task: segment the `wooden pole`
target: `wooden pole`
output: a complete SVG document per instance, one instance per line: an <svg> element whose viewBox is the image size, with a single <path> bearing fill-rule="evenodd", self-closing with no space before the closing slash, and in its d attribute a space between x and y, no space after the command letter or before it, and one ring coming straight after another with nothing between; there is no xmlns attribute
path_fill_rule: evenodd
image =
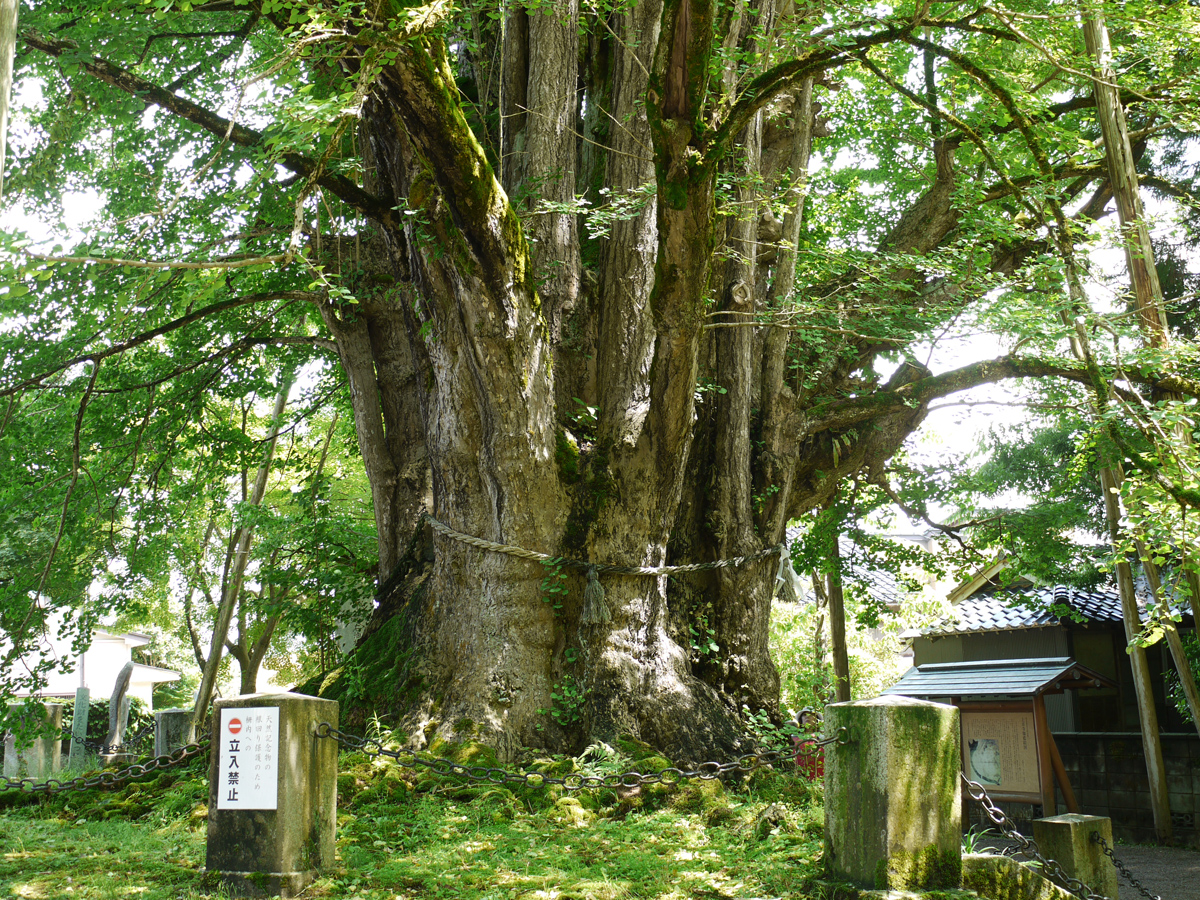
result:
<svg viewBox="0 0 1200 900"><path fill-rule="evenodd" d="M1122 558L1116 565L1117 581L1121 602L1130 662L1132 668L1156 834L1160 843L1169 844L1173 841L1173 828L1170 816L1169 798L1151 677L1144 649L1136 640L1142 628L1137 605L1131 568ZM1120 520L1118 476L1113 468L1103 467L1100 473L1110 537L1114 550L1120 546Z"/></svg>
<svg viewBox="0 0 1200 900"><path fill-rule="evenodd" d="M1161 286L1157 274L1153 250L1140 196L1139 181L1126 120L1117 85L1117 75L1112 66L1108 33L1103 18L1085 5L1081 9L1085 43L1094 63L1093 86L1098 121L1104 141L1109 180L1116 205L1138 321L1146 343L1155 350L1167 350L1171 344ZM1194 568L1186 568L1186 577L1190 590L1189 600L1194 620L1200 628L1200 578ZM1154 393L1155 402L1179 401L1182 395L1157 389ZM1188 429L1180 427L1174 437L1182 447L1191 447L1192 439ZM1193 709L1193 715L1200 730L1200 718Z"/></svg>
<svg viewBox="0 0 1200 900"><path fill-rule="evenodd" d="M1055 778L1058 782L1063 794L1065 804L1069 813L1079 813L1079 808L1062 759L1052 734L1047 728L1047 734L1050 753Z"/></svg>
<svg viewBox="0 0 1200 900"><path fill-rule="evenodd" d="M831 567L827 579L831 637L831 647L833 660L836 696L838 702L847 702L851 700L851 691L845 623L845 613L839 542L840 532L835 530L832 538L830 552Z"/></svg>
<svg viewBox="0 0 1200 900"><path fill-rule="evenodd" d="M1054 777L1051 750L1052 739L1049 730L1043 696L1038 695L1033 698L1033 705L1035 720L1035 729L1038 757L1039 785L1044 818L1056 815L1057 811L1054 787Z"/></svg>
<svg viewBox="0 0 1200 900"><path fill-rule="evenodd" d="M1093 91L1096 102L1097 118L1104 139L1109 181L1117 208L1127 262L1139 323L1151 347L1162 349L1168 345L1167 325L1151 242L1140 198L1138 176L1125 117L1116 82L1116 73L1112 67L1108 35L1103 20L1085 7L1083 11L1083 31L1087 48L1094 60Z"/></svg>
<svg viewBox="0 0 1200 900"><path fill-rule="evenodd" d="M1171 617L1169 598L1164 591L1158 566L1152 561L1148 548L1139 540L1136 545L1139 556L1158 610L1159 620L1162 624L1166 641L1176 668L1191 716L1195 727L1200 733L1200 693L1177 628Z"/></svg>

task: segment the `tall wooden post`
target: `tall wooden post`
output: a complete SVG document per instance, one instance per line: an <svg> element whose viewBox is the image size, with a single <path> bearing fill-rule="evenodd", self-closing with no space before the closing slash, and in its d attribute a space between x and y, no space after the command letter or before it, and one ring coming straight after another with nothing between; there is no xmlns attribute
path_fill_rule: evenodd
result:
<svg viewBox="0 0 1200 900"><path fill-rule="evenodd" d="M1131 567L1121 559L1115 567L1134 682L1156 834L1160 843L1169 844L1173 841L1173 827L1171 822L1168 790L1151 678L1144 648L1134 642L1142 627L1137 606ZM1113 468L1101 468L1101 482L1110 534L1114 549L1120 544L1120 512L1118 502L1118 482Z"/></svg>
<svg viewBox="0 0 1200 900"><path fill-rule="evenodd" d="M1057 813L1051 748L1051 739L1047 718L1044 697L1036 694L1033 699L1034 721L1037 744L1039 777L1043 817L1053 816Z"/></svg>
<svg viewBox="0 0 1200 900"><path fill-rule="evenodd" d="M832 537L830 552L831 568L827 578L831 641L835 683L836 698L838 702L847 702L851 700L851 690L846 633L844 597L842 583L841 561L839 543L839 533L835 532Z"/></svg>

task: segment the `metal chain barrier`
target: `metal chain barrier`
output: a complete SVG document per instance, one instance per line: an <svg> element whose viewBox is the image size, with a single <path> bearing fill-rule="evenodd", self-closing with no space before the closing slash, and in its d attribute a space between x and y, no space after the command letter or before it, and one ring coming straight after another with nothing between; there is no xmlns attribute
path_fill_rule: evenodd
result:
<svg viewBox="0 0 1200 900"><path fill-rule="evenodd" d="M493 767L463 765L446 758L426 758L409 749L391 750L375 739L358 737L335 729L328 723L320 723L316 732L318 737L335 739L341 745L374 757L389 757L406 769L415 770L422 767L436 774L498 785L520 785L538 788L554 785L563 787L568 792L597 788L628 788L651 784L675 785L690 779L712 780L732 772L748 772L771 765L787 765L793 762L794 751L765 750L743 755L734 760L725 762L703 762L693 769L669 767L653 774L634 771L600 776L571 773L560 778L535 771L515 772ZM852 743L855 737L843 726L832 737L813 742L820 746Z"/></svg>
<svg viewBox="0 0 1200 900"><path fill-rule="evenodd" d="M1098 832L1092 832L1091 841L1100 845L1103 853L1108 856L1119 873L1142 895L1150 900L1163 900L1160 896L1152 893L1135 877L1125 864L1118 859L1108 844Z"/></svg>
<svg viewBox="0 0 1200 900"><path fill-rule="evenodd" d="M423 512L421 518L440 534L456 541L482 549L540 562L553 562L581 570L593 570L598 574L650 575L669 575L738 566L767 558L776 554L785 554L787 543L780 543L757 553L746 556L723 559L710 562L679 565L645 566L633 566L613 564L596 564L581 560L560 557L515 546L490 541L457 531L434 518L427 512Z"/></svg>
<svg viewBox="0 0 1200 900"><path fill-rule="evenodd" d="M1012 822L990 797L982 785L968 779L963 775L962 779L972 799L979 803L989 819L1001 832L1007 838L1016 844L1015 852L1020 854L1037 863L1046 877L1082 900L1106 900L1105 896L1096 892L1083 882L1067 874L1060 863L1043 855L1036 842L1017 831Z"/></svg>
<svg viewBox="0 0 1200 900"><path fill-rule="evenodd" d="M38 781L32 778L14 779L0 776L0 789L17 790L32 794L43 793L48 795L73 790L83 790L95 788L111 788L158 770L176 766L206 751L211 743L207 738L199 742L188 744L172 752L142 763L133 764L113 772L103 772L90 776L82 776L66 781L51 778L45 781Z"/></svg>

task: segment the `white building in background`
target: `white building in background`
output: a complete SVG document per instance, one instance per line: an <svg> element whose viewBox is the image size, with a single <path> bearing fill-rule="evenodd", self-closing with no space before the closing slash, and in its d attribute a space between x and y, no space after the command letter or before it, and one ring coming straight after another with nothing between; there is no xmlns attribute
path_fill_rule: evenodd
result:
<svg viewBox="0 0 1200 900"><path fill-rule="evenodd" d="M30 666L47 656L60 661L47 676L47 683L36 695L45 698L73 698L77 688L87 687L92 699L105 699L111 696L118 674L127 663L131 662L134 649L151 644L152 637L136 632L117 633L98 629L93 632L91 645L78 657L72 656L70 639L59 636L56 630L23 663ZM153 709L152 693L155 684L178 681L182 675L177 671L135 662L127 694L141 699L149 710ZM17 696L28 696L28 692L18 692Z"/></svg>

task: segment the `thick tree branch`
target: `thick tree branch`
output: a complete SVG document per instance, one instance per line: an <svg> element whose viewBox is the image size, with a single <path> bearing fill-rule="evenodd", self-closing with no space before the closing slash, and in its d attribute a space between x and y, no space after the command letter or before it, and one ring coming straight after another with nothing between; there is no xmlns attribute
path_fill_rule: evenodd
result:
<svg viewBox="0 0 1200 900"><path fill-rule="evenodd" d="M267 149L261 133L231 121L201 106L100 57L93 57L91 61L82 63L82 68L99 80L146 102L158 106L220 138L246 148ZM322 172L318 161L293 151L284 150L275 159L284 167L305 177L314 177L314 182L363 214L381 223L393 223L396 214L394 210L344 176ZM55 57L79 50L75 42L49 38L36 32L29 32L22 36L26 45Z"/></svg>
<svg viewBox="0 0 1200 900"><path fill-rule="evenodd" d="M1086 366L1063 360L1048 360L1006 356L997 359L982 361L941 374L920 379L891 391L873 393L867 396L834 401L817 408L808 416L804 430L809 433L847 428L904 406L913 407L956 392L980 385L1013 378L1036 378L1055 377L1091 385L1092 377ZM1149 374L1141 373L1136 376L1161 386L1170 385L1173 390L1193 395L1200 393L1200 382L1173 376L1158 379Z"/></svg>
<svg viewBox="0 0 1200 900"><path fill-rule="evenodd" d="M105 358L122 353L212 315L252 304L282 300L314 301L320 298L315 293L302 291L276 291L242 296L208 306L160 326L100 350L78 355L64 361L54 367L11 386L0 388L0 397L13 395L27 388L39 386L56 374L81 363L89 361L98 362ZM287 338L277 338L280 343L289 343Z"/></svg>
<svg viewBox="0 0 1200 900"><path fill-rule="evenodd" d="M1189 190L1162 177L1153 175L1141 174L1139 178L1139 184L1171 197L1184 201L1189 204L1200 204L1200 194Z"/></svg>
<svg viewBox="0 0 1200 900"><path fill-rule="evenodd" d="M774 67L751 81L741 98L734 104L725 120L716 130L709 142L711 156L719 157L726 153L755 114L784 93L798 88L804 79L855 60L866 49L899 39L917 26L915 22L885 28L873 34L859 36L844 46L827 46Z"/></svg>

